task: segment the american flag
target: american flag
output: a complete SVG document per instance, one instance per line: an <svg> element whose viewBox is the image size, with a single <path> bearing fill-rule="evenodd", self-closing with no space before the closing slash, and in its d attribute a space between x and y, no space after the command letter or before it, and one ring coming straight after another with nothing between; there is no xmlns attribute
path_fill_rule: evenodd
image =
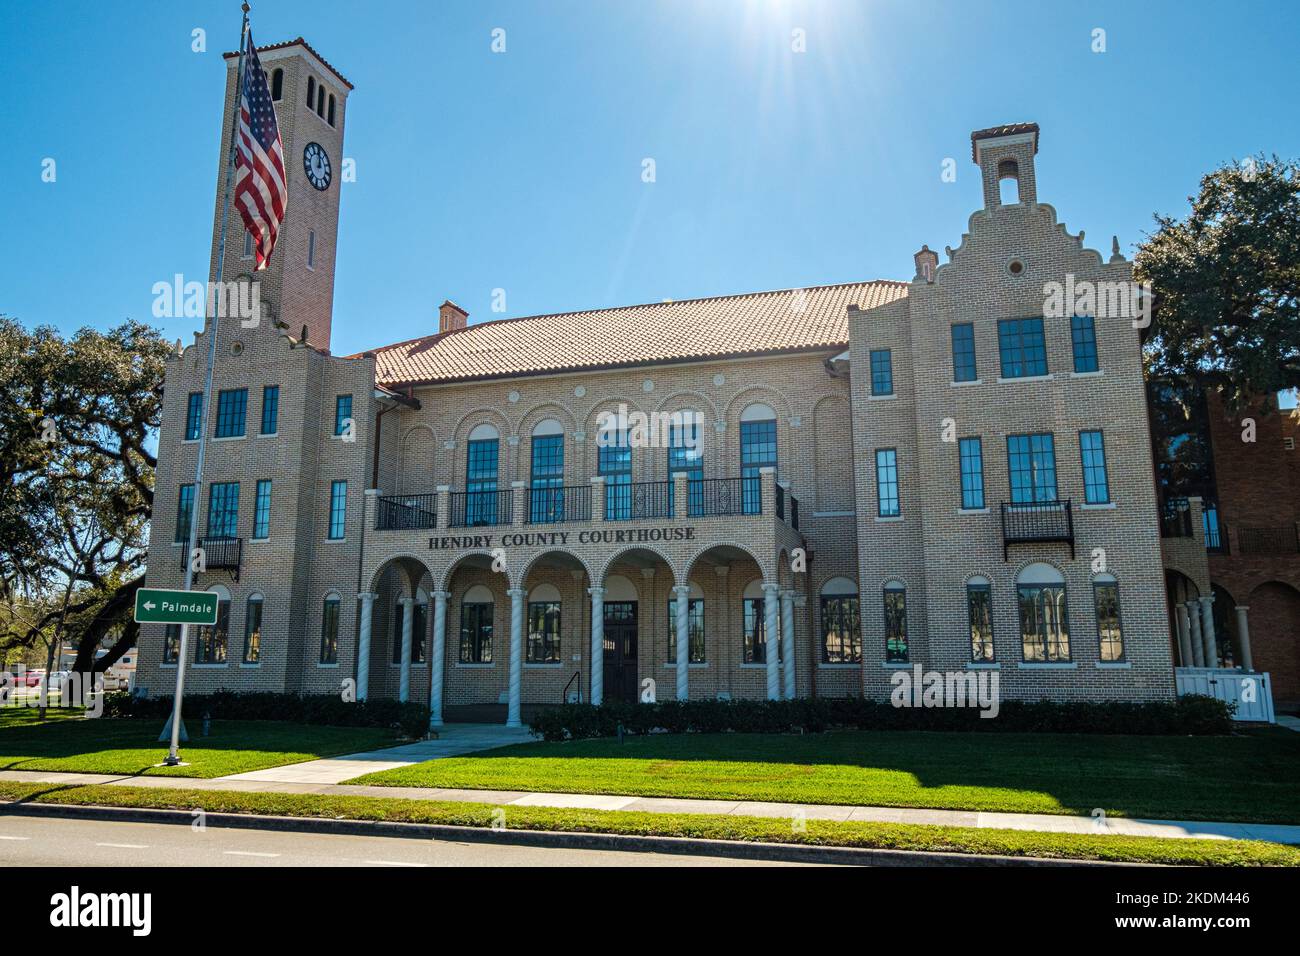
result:
<svg viewBox="0 0 1300 956"><path fill-rule="evenodd" d="M288 197L282 145L270 92L253 42L251 28L248 33L240 105L239 139L236 162L237 171L234 201L247 230L253 236L257 271L266 268L274 248L280 224L283 220Z"/></svg>

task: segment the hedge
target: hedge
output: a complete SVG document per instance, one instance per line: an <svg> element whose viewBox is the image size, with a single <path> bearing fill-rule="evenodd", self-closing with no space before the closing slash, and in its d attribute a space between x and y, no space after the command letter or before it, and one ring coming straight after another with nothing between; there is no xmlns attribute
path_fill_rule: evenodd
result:
<svg viewBox="0 0 1300 956"><path fill-rule="evenodd" d="M209 694L185 694L182 712L192 720L206 712L215 719L291 721L313 725L348 727L380 727L397 729L409 737L423 737L428 731L430 714L427 705L411 702L403 703L387 698L346 703L339 695L302 695L267 693L245 693L224 690ZM163 718L171 715L173 697L135 697L125 691L105 695L105 716Z"/></svg>
<svg viewBox="0 0 1300 956"><path fill-rule="evenodd" d="M636 735L654 732L752 733L820 732L831 729L960 731L1180 735L1231 734L1233 706L1208 696L1186 695L1167 701L1137 703L1118 701L1088 702L1002 701L996 718L981 718L974 708L896 708L888 703L858 698L813 698L781 701L733 700L669 701L651 704L610 702L601 705L565 704L539 711L529 722L534 733L549 741L614 736L620 731Z"/></svg>

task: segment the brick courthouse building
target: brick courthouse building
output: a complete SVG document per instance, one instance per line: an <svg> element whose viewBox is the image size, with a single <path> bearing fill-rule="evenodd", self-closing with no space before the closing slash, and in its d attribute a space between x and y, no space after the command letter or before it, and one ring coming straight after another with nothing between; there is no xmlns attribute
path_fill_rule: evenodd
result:
<svg viewBox="0 0 1300 956"><path fill-rule="evenodd" d="M971 136L983 200L945 261L923 246L909 281L870 281L481 322L445 301L430 335L346 357L328 352L340 182L306 152L339 168L349 83L302 40L262 50L283 137L291 198L280 241L263 281L260 323L220 322L203 488L192 487L209 332L168 362L148 584L179 587L194 495L206 565L195 586L222 594L220 623L197 633L186 686L197 692L227 689L330 693L352 678L359 695L429 701L436 720L486 712L516 722L522 708L568 700L638 699L652 681L658 699L886 695L895 669L999 670L1003 697L1150 700L1174 695L1173 658L1138 333L1129 319L1044 316L1046 282L1128 282L1131 263L1087 248L1037 196L1037 125L1000 126ZM138 685L151 695L169 694L175 681L176 633L159 626L142 627ZM226 277L251 273L250 248L227 247ZM234 59L228 60L226 118L234 102Z"/></svg>

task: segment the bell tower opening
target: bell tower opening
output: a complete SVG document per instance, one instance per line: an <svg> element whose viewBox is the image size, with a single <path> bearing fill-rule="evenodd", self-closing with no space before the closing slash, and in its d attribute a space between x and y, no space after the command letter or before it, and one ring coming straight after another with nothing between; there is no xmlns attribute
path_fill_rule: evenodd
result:
<svg viewBox="0 0 1300 956"><path fill-rule="evenodd" d="M983 188L984 208L991 210L1004 206L1037 203L1034 158L1038 149L1039 126L1033 122L1001 126L972 132L972 158L980 168Z"/></svg>

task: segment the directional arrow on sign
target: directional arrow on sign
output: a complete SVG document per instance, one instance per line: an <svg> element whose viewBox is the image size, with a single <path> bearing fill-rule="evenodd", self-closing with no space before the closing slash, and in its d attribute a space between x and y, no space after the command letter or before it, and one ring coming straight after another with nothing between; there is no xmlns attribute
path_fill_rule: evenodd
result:
<svg viewBox="0 0 1300 956"><path fill-rule="evenodd" d="M155 610L156 604L151 601L147 601L142 604L143 608L150 611Z"/></svg>

